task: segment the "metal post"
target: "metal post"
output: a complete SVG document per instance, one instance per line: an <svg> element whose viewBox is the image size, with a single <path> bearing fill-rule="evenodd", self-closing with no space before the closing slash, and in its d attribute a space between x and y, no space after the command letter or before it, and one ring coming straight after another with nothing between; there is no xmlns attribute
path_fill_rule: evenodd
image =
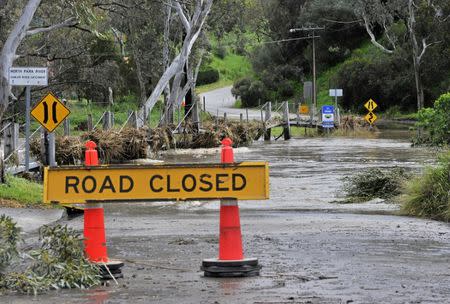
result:
<svg viewBox="0 0 450 304"><path fill-rule="evenodd" d="M243 113L240 113L240 122L242 125L243 121Z"/></svg>
<svg viewBox="0 0 450 304"><path fill-rule="evenodd" d="M203 111L206 112L206 98L207 97L203 96Z"/></svg>
<svg viewBox="0 0 450 304"><path fill-rule="evenodd" d="M289 104L287 100L284 104L283 119L285 121L284 128L284 138L285 140L289 140L291 137L291 132L289 116Z"/></svg>
<svg viewBox="0 0 450 304"><path fill-rule="evenodd" d="M31 100L31 88L30 86L26 86L26 116L25 137L25 171L27 172L29 171L30 155L30 119L31 103L30 98Z"/></svg>
<svg viewBox="0 0 450 304"><path fill-rule="evenodd" d="M315 45L315 33L314 31L312 32L313 36L313 75L313 97L314 115L316 112L317 107L316 92L316 64Z"/></svg>
<svg viewBox="0 0 450 304"><path fill-rule="evenodd" d="M249 115L248 108L246 108L246 120L248 124L249 122Z"/></svg>
<svg viewBox="0 0 450 304"><path fill-rule="evenodd" d="M56 166L55 155L55 134L56 133L52 132L48 134L48 139L49 143L48 145L49 149L48 153L49 161L49 165L52 166Z"/></svg>

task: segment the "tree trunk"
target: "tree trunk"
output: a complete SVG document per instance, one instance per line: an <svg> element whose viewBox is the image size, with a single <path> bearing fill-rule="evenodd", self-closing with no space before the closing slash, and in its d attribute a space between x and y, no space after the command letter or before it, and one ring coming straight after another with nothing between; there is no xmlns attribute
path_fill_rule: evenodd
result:
<svg viewBox="0 0 450 304"><path fill-rule="evenodd" d="M417 110L419 111L424 108L424 90L421 77L420 68L420 61L419 63L416 55L414 55L414 71L416 88L417 104Z"/></svg>
<svg viewBox="0 0 450 304"><path fill-rule="evenodd" d="M36 11L40 4L41 0L29 0L24 8L21 16L14 26L4 44L0 54L0 122L8 106L9 102L9 98L11 94L11 86L9 85L8 78L9 68L11 68L16 57L16 52L23 39L25 38L27 31Z"/></svg>
<svg viewBox="0 0 450 304"><path fill-rule="evenodd" d="M172 62L162 75L149 98L147 100L144 106L140 111L140 116L144 118L142 121L146 121L147 117L170 80L182 70L201 31L206 18L210 11L213 0L196 0L195 12L189 22L182 11L178 11L181 20L186 29L187 33L186 39L183 41L183 45L180 53L176 56ZM176 1L175 3L178 4L178 8L180 8L180 4Z"/></svg>

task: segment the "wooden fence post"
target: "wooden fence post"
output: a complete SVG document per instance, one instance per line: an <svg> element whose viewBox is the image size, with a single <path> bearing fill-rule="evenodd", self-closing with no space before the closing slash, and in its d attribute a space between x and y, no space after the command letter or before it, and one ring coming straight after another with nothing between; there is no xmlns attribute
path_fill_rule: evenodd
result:
<svg viewBox="0 0 450 304"><path fill-rule="evenodd" d="M93 119L92 114L88 114L87 117L87 128L90 133L92 131L94 126L93 123Z"/></svg>
<svg viewBox="0 0 450 304"><path fill-rule="evenodd" d="M285 129L283 130L284 138L285 140L289 140L291 137L291 132L289 114L289 103L290 102L286 101L284 103L283 119L284 123L283 128Z"/></svg>
<svg viewBox="0 0 450 304"><path fill-rule="evenodd" d="M266 141L270 141L271 139L271 129L270 125L269 128L267 125L271 118L272 114L272 103L270 102L268 102L264 105L266 105L265 111L264 124L265 127L263 128L265 129L264 134L264 140Z"/></svg>
<svg viewBox="0 0 450 304"><path fill-rule="evenodd" d="M16 151L15 150L18 148L19 132L19 124L17 123L10 123L8 127L4 130L4 158L6 158Z"/></svg>

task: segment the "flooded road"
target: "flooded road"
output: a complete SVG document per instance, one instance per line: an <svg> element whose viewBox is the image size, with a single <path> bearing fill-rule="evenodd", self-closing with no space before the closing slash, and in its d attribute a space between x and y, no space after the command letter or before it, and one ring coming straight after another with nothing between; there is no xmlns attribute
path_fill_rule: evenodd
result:
<svg viewBox="0 0 450 304"><path fill-rule="evenodd" d="M125 260L124 279L115 284L86 291L70 290L55 291L41 297L15 296L2 297L2 303L26 303L33 301L44 303L317 303L450 303L450 225L434 221L392 215L398 208L395 204L374 202L366 204L344 205L329 202L341 198L340 189L343 177L374 167L390 168L397 165L418 172L435 158L435 152L425 149L411 148L409 142L391 133L386 133L375 139L343 138L312 138L268 143L258 142L248 148L236 148L235 161L257 160L270 162L270 200L241 202L241 218L245 252L248 257L258 257L263 267L260 278L220 279L205 278L199 269L202 259L214 257L218 254L218 202L200 202L117 204L105 206L109 257ZM181 151L164 156L170 162L219 162L218 150ZM82 217L66 222L81 232L83 224Z"/></svg>

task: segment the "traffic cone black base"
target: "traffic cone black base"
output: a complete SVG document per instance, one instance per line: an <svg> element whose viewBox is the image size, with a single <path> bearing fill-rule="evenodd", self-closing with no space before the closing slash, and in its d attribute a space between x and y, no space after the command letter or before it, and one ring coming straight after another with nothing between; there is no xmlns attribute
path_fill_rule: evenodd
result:
<svg viewBox="0 0 450 304"><path fill-rule="evenodd" d="M110 276L112 275L115 279L122 278L123 278L123 275L121 269L124 265L124 263L120 261L116 260L110 260L104 263L97 263L97 264L100 269L100 274L102 278L102 280L109 280L114 279Z"/></svg>
<svg viewBox="0 0 450 304"><path fill-rule="evenodd" d="M246 258L248 259L236 260L229 260L207 259L203 260L201 270L203 270L205 277L247 277L258 276L262 267L258 262L258 259L254 258Z"/></svg>

